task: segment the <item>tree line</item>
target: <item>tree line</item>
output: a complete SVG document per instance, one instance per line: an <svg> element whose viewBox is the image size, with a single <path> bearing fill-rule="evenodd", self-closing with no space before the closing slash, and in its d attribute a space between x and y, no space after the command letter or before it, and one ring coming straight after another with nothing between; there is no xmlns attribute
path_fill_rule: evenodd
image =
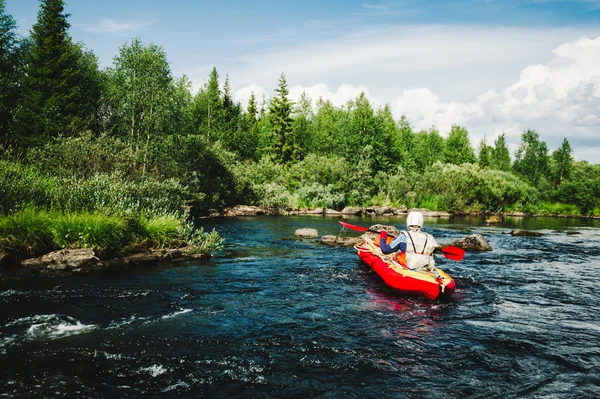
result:
<svg viewBox="0 0 600 399"><path fill-rule="evenodd" d="M0 211L9 212L30 203L47 208L129 210L137 212L148 208L163 212L177 211L184 203L198 213L242 203L287 208L324 206L338 208L347 205L398 204L459 212L474 211L484 212L511 211L599 214L600 172L599 166L575 161L567 138L553 153L535 130L523 131L520 146L511 158L504 133L489 143L484 139L475 150L464 127L454 125L445 139L436 128L416 132L405 117L395 120L389 106L375 108L363 93L340 108L320 98L313 107L313 102L304 92L297 102L290 100L287 79L282 72L273 98L257 98L253 92L246 105L234 101L229 76L222 78L214 67L205 83L195 94L187 77L173 77L165 51L158 45L133 38L120 48L110 67L100 70L97 57L70 36L68 18L63 0L41 0L37 20L26 39L17 36L15 20L5 12L5 0L0 0L0 179L6 183ZM115 188L126 184L130 197L125 201ZM57 186L68 188L57 193Z"/></svg>

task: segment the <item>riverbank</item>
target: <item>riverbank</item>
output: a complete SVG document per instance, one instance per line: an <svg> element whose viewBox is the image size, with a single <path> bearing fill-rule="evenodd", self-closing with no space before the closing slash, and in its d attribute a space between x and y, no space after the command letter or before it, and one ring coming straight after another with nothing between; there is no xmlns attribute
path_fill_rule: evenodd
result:
<svg viewBox="0 0 600 399"><path fill-rule="evenodd" d="M37 209L29 207L19 212L5 216L0 216L0 265L8 267L14 266L40 270L80 271L156 262L165 262L196 259L209 257L220 248L223 240L216 231L206 232L201 228L195 228L193 223L188 219L172 215L150 217L140 216L109 215L101 213L65 213Z"/></svg>
<svg viewBox="0 0 600 399"><path fill-rule="evenodd" d="M590 219L600 219L600 215L581 215L556 213L522 212L501 212L497 213L475 212L459 212L453 213L417 208L381 206L355 207L346 207L339 211L332 209L325 208L305 209L291 209L268 208L256 206L243 205L239 205L221 210L211 210L205 218L226 217L267 216L295 216L299 215L318 216L343 216L351 217L355 216L360 217L364 216L369 217L379 216L388 217L406 217L410 211L420 211L425 217L444 218L455 216L469 216L494 217L548 217L567 218Z"/></svg>

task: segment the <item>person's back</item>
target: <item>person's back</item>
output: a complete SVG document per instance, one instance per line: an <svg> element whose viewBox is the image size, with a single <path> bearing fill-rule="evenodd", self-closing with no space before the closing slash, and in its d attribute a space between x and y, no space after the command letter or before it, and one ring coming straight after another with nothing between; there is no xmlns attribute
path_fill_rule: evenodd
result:
<svg viewBox="0 0 600 399"><path fill-rule="evenodd" d="M435 267L435 262L433 256L433 251L439 246L433 236L422 231L423 221L423 215L419 212L410 212L407 218L407 231L405 231L388 246L385 239L387 234L383 232L380 235L380 248L384 254L395 252L401 252L406 254L406 266L412 269L429 269Z"/></svg>

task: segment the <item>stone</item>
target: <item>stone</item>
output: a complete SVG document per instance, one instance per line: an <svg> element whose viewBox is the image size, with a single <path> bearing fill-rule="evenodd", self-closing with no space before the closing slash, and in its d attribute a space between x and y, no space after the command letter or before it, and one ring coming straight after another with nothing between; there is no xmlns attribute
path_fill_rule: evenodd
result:
<svg viewBox="0 0 600 399"><path fill-rule="evenodd" d="M93 249L89 248L83 248L79 249L66 249L55 251L37 258L26 259L21 262L21 266L25 267L34 268L54 270L70 270L74 271L79 270L89 270L100 269L103 267L103 263L95 255Z"/></svg>
<svg viewBox="0 0 600 399"><path fill-rule="evenodd" d="M372 206L365 209L368 214L373 214L377 216L381 216L387 213L392 213L392 211L390 207L386 206Z"/></svg>
<svg viewBox="0 0 600 399"><path fill-rule="evenodd" d="M512 230L509 234L513 236L523 236L536 237L540 237L544 235L543 233L531 231L523 230Z"/></svg>
<svg viewBox="0 0 600 399"><path fill-rule="evenodd" d="M299 237L304 238L317 238L319 235L317 230L313 228L301 228L296 230L294 234Z"/></svg>
<svg viewBox="0 0 600 399"><path fill-rule="evenodd" d="M463 249L467 251L492 251L492 248L489 244L481 234L472 234L472 235L453 241L450 245Z"/></svg>
<svg viewBox="0 0 600 399"><path fill-rule="evenodd" d="M379 232L379 231L384 230L389 234L395 236L399 236L400 232L396 227L388 225L378 224L374 224L376 225L372 225L369 229ZM376 233L372 233L368 232L367 234L374 234Z"/></svg>
<svg viewBox="0 0 600 399"><path fill-rule="evenodd" d="M255 206L240 205L230 208L229 208L224 211L224 215L228 217L251 216L255 216L264 215L268 212L263 208Z"/></svg>
<svg viewBox="0 0 600 399"><path fill-rule="evenodd" d="M408 213L408 209L406 206L402 206L400 207L392 208L392 211L394 215L403 215Z"/></svg>
<svg viewBox="0 0 600 399"><path fill-rule="evenodd" d="M361 215L363 211L362 208L358 207L346 207L340 212L344 215L357 215L355 216Z"/></svg>
<svg viewBox="0 0 600 399"><path fill-rule="evenodd" d="M501 223L501 221L502 221L500 217L496 215L493 215L491 216L485 220L485 223L488 224L494 224Z"/></svg>
<svg viewBox="0 0 600 399"><path fill-rule="evenodd" d="M568 231L567 230L566 235L578 235L583 233L576 231L575 231ZM0 256L0 264L1 262L1 254Z"/></svg>
<svg viewBox="0 0 600 399"><path fill-rule="evenodd" d="M363 237L345 237L329 235L321 237L321 243L332 246L338 246L351 247L363 241Z"/></svg>
<svg viewBox="0 0 600 399"><path fill-rule="evenodd" d="M325 214L329 216L341 216L342 214L342 212L331 209L326 209Z"/></svg>

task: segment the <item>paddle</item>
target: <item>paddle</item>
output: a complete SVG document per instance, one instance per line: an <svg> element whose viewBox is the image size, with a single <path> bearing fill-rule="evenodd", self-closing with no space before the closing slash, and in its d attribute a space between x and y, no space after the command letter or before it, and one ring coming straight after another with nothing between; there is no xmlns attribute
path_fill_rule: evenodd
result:
<svg viewBox="0 0 600 399"><path fill-rule="evenodd" d="M459 261L463 259L465 252L463 249L457 247L451 246L440 248L439 247L435 250L441 250L442 254L447 258L452 260ZM381 233L379 231L373 230L366 227L362 227L339 221L342 226L352 230L363 232L371 232L377 234ZM391 237L395 236L389 235Z"/></svg>

